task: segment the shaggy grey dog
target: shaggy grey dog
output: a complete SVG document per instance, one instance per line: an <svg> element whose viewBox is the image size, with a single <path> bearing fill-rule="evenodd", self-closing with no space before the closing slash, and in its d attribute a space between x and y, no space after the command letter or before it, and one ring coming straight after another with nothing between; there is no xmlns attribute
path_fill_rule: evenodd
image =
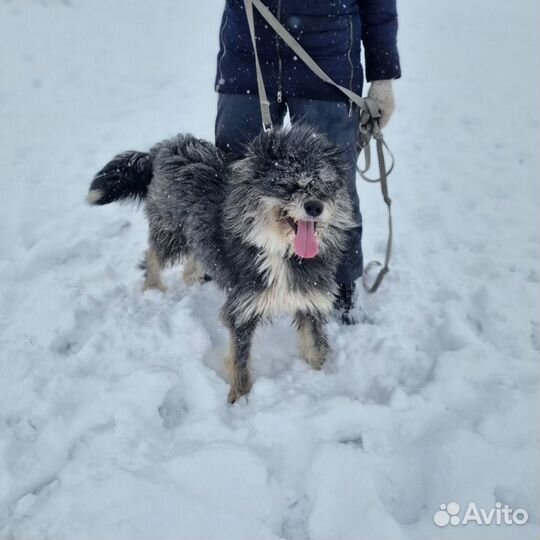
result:
<svg viewBox="0 0 540 540"><path fill-rule="evenodd" d="M353 225L351 203L346 189L344 166L339 149L309 127L298 125L288 129L276 129L259 135L247 149L243 159L232 162L212 144L189 135L180 135L157 144L148 153L126 152L116 157L95 176L88 195L89 203L99 205L125 199L144 199L149 225L149 248L146 254L146 286L165 290L159 273L166 264L184 259L184 276L188 281L209 276L225 290L227 297L221 316L231 334L230 351L228 359L231 387L228 400L232 403L251 389L249 366L252 337L259 322L282 313L292 314L298 330L302 356L316 369L321 369L328 351L326 320L332 310L336 288L335 273L347 242L347 232Z"/></svg>

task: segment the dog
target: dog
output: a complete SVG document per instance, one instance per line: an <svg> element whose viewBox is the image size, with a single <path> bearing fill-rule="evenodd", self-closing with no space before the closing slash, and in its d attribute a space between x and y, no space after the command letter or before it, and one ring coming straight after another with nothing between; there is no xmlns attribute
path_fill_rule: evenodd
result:
<svg viewBox="0 0 540 540"><path fill-rule="evenodd" d="M226 293L226 300L221 312L223 322L230 331L230 351L227 359L230 381L229 403L233 403L251 390L252 383L249 369L252 338L259 323L284 313L292 315L298 331L301 353L311 367L321 369L329 349L325 323L332 311L337 287L334 274L347 246L348 231L355 226L350 198L346 187L345 168L340 149L306 124L263 132L247 146L245 154L235 161L210 143L190 135L180 135L157 144L147 153L131 151L118 155L93 177L87 199L92 205L103 205L115 201L132 200L143 201L149 224L149 244L145 261L145 287L165 290L160 273L167 264L184 260L184 279L191 282L211 277Z"/></svg>

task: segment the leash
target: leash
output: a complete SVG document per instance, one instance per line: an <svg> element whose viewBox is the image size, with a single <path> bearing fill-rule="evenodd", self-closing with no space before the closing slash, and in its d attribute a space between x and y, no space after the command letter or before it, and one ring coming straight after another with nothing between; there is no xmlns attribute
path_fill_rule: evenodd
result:
<svg viewBox="0 0 540 540"><path fill-rule="evenodd" d="M379 127L380 112L374 98L363 98L349 89L338 84L330 78L260 0L244 0L247 20L254 51L258 92L259 97L263 130L267 132L273 128L270 110L270 103L267 96L258 56L253 7L253 5L269 25L306 65L310 70L322 80L338 89L359 107L361 117L363 111L370 118L359 126L357 142L359 150L365 150L365 163L363 169L356 165L359 174L367 182L380 184L382 196L388 211L388 226L389 230L384 263L375 260L368 263L365 268L362 278L363 287L369 293L376 292L389 270L389 265L392 251L393 231L392 225L391 202L388 187L388 177L394 167L395 159L384 140L382 132ZM376 142L376 148L379 167L379 178L371 179L365 176L371 166L370 142L373 137ZM367 274L373 267L381 267L372 285L367 284ZM384 149L388 152L392 160L390 168L386 169Z"/></svg>
<svg viewBox="0 0 540 540"><path fill-rule="evenodd" d="M356 165L357 170L364 181L371 183L379 183L383 199L387 208L388 224L388 236L385 253L384 264L376 260L370 261L364 269L362 277L363 288L369 293L373 293L377 291L385 276L390 270L389 265L392 253L393 237L393 226L391 206L392 201L389 195L388 182L388 177L395 165L395 159L384 139L377 120L373 120L371 127L364 124L359 127L361 134L359 138L359 147L364 150L365 165L363 169ZM379 170L379 177L374 179L368 177L365 173L370 169L371 159L370 141L372 137L375 139ZM381 267L372 285L368 285L367 276L370 270L376 267ZM385 155L384 148L391 158L391 163L390 168L386 169Z"/></svg>

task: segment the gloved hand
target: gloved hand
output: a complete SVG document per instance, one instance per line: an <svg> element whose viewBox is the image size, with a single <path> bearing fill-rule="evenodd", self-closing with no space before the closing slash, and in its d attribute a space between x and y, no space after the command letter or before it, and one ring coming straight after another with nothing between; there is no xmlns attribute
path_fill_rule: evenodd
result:
<svg viewBox="0 0 540 540"><path fill-rule="evenodd" d="M371 83L367 96L373 98L377 103L380 109L381 117L379 120L379 126L382 130L387 125L395 109L395 102L392 87L392 80L378 80ZM364 118L360 119L363 123Z"/></svg>

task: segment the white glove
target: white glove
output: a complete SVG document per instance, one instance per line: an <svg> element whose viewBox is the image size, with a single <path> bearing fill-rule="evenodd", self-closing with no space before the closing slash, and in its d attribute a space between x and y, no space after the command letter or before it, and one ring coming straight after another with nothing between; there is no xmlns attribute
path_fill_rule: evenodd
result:
<svg viewBox="0 0 540 540"><path fill-rule="evenodd" d="M373 98L377 103L380 110L381 116L379 120L379 126L382 130L387 125L395 109L395 103L392 86L392 80L378 80L371 83L367 96Z"/></svg>

